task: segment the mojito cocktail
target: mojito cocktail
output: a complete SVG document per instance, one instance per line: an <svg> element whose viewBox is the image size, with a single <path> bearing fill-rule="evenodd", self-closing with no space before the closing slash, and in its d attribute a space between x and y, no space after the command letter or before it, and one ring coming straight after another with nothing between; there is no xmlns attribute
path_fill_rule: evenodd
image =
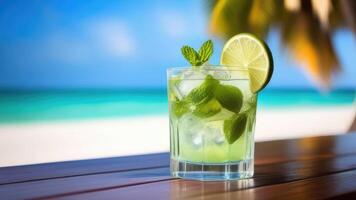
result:
<svg viewBox="0 0 356 200"><path fill-rule="evenodd" d="M211 67L206 66L199 70L195 70L188 68L184 69L169 69L169 100L170 112L171 164L173 176L197 179L230 179L250 177L253 175L253 158L254 142L253 137L256 111L257 95L251 92L249 85L249 81L248 72L243 69L235 68L228 70L222 66Z"/></svg>
<svg viewBox="0 0 356 200"><path fill-rule="evenodd" d="M198 52L187 46L182 47L183 56L192 64L192 67L182 68L171 68L167 70L170 128L171 174L175 177L203 180L228 180L252 177L254 172L254 131L256 115L257 97L257 92L265 86L271 77L272 58L263 43L248 34L242 34L234 37L225 45L221 59L221 65L217 66L208 65L207 61L212 53L212 41L205 42Z"/></svg>

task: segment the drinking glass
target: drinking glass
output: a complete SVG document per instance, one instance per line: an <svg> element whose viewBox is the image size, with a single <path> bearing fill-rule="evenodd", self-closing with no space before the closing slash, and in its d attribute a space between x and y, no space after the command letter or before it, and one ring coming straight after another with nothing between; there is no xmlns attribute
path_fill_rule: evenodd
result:
<svg viewBox="0 0 356 200"><path fill-rule="evenodd" d="M202 67L171 68L167 69L169 109L170 133L170 168L172 176L187 179L204 180L232 180L252 177L254 172L254 133L257 99L257 94L252 93L249 85L250 81L249 74L247 70L243 68L227 66L200 66Z"/></svg>

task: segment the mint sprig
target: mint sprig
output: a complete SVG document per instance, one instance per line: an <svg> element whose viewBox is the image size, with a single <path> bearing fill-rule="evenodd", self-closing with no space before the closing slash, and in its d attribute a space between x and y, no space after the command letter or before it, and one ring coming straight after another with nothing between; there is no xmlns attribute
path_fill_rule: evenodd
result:
<svg viewBox="0 0 356 200"><path fill-rule="evenodd" d="M194 48L193 48L187 45L183 46L181 49L181 51L186 60L193 66L195 67L200 66L207 62L210 58L213 52L213 44L211 40L207 40L209 41L204 42L202 46L200 48L198 53Z"/></svg>
<svg viewBox="0 0 356 200"><path fill-rule="evenodd" d="M202 46L200 47L199 52L200 60L202 63L203 64L209 60L213 52L213 44L211 40L207 40L209 41L204 42Z"/></svg>
<svg viewBox="0 0 356 200"><path fill-rule="evenodd" d="M200 62L200 58L199 54L191 47L186 45L181 48L181 51L186 60L193 66L197 66L201 65Z"/></svg>

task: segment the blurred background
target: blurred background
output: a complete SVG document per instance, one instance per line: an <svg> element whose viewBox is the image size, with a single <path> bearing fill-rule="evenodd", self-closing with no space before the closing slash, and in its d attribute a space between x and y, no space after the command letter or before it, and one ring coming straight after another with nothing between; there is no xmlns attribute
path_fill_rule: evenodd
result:
<svg viewBox="0 0 356 200"><path fill-rule="evenodd" d="M65 0L50 0L46 1L28 0L0 0L0 167L14 165L160 152L169 150L168 107L166 93L166 69L170 67L189 66L180 53L180 46L187 44L197 48L207 39L212 39L216 47L211 63L218 64L224 42L232 36L241 32L250 32L265 40L273 53L275 70L270 83L259 95L255 140L260 141L322 135L351 133L356 111L355 91L356 85L356 4L353 0L328 1L304 0L205 0L187 1L142 0L139 4L133 1Z"/></svg>

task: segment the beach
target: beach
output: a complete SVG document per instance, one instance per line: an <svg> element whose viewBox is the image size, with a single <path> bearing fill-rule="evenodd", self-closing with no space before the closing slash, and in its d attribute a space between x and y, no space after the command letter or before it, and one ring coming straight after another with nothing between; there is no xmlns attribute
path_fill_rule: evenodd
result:
<svg viewBox="0 0 356 200"><path fill-rule="evenodd" d="M85 159L153 153L169 151L169 122L167 114L159 114L155 115L135 116L127 117L94 119L59 121L42 121L27 123L13 123L0 125L0 167L17 165ZM356 105L352 104L346 105L307 107L294 107L287 109L283 108L263 109L258 109L256 122L255 137L255 141L262 141L326 135L339 134L345 133L351 124L356 112Z"/></svg>

